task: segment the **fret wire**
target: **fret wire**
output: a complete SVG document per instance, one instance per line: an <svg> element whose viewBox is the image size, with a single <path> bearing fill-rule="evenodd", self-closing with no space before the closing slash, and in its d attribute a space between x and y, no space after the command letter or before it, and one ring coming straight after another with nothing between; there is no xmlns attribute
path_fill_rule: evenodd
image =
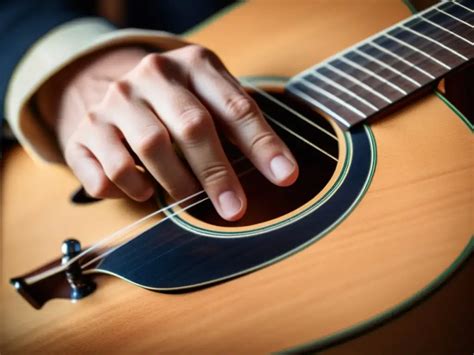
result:
<svg viewBox="0 0 474 355"><path fill-rule="evenodd" d="M325 65L330 68L333 72L335 72L341 76L342 76L362 87L376 96L377 96L388 103L390 104L393 102L389 98L382 94L376 91L369 86L358 79L352 76L347 74L329 63Z"/></svg>
<svg viewBox="0 0 474 355"><path fill-rule="evenodd" d="M471 9L456 1L452 1L452 3L465 9L469 11L470 12L474 12L474 10Z"/></svg>
<svg viewBox="0 0 474 355"><path fill-rule="evenodd" d="M373 46L378 49L392 56L417 70L421 73L432 79L437 79L433 75L414 64L393 52L385 48L374 42L370 42L369 45Z"/></svg>
<svg viewBox="0 0 474 355"><path fill-rule="evenodd" d="M371 55L363 52L360 50L356 48L354 51L358 53L359 55L363 56L369 60L373 61L381 66L386 68L390 70L398 75L402 77L406 80L411 82L412 83L416 86L421 87L422 85L417 81L409 77L395 68L391 66L384 63L378 59Z"/></svg>
<svg viewBox="0 0 474 355"><path fill-rule="evenodd" d="M403 95L407 95L408 93L407 92L396 85L390 82L384 78L380 76L374 72L363 67L354 61L350 59L343 56L339 59L345 62L349 65L366 73L376 78L383 83L384 83L403 94Z"/></svg>
<svg viewBox="0 0 474 355"><path fill-rule="evenodd" d="M278 121L268 114L264 113L265 117L276 125L299 139L332 159L338 163L338 159L313 143L300 135L287 127Z"/></svg>
<svg viewBox="0 0 474 355"><path fill-rule="evenodd" d="M358 43L357 43L350 47L328 58L317 65L309 68L298 74L291 79L292 82L306 75L312 71L316 67L320 67L324 65L330 61L336 59L345 54L349 52L355 48L372 41L375 39L380 38L387 32L394 29L398 28L399 25L408 22L413 19L413 18L428 12L440 5L440 4L436 5L428 8L411 17L401 21L380 32L373 35ZM441 4L445 4L445 2L441 3ZM447 69L451 69L449 66ZM443 64L440 65L444 66Z"/></svg>
<svg viewBox="0 0 474 355"><path fill-rule="evenodd" d="M415 47L410 44L391 35L387 33L383 35L409 48L424 55L425 57L437 63L447 69L449 70L453 69L451 67L432 56L431 56Z"/></svg>
<svg viewBox="0 0 474 355"><path fill-rule="evenodd" d="M299 89L292 85L291 90L296 91L297 91L303 96L310 102L315 106L319 108L323 111L327 113L332 117L336 119L342 123L345 126L349 128L351 126L346 119L345 119L318 101L314 99Z"/></svg>
<svg viewBox="0 0 474 355"><path fill-rule="evenodd" d="M428 36L427 36L420 32L412 29L404 25L401 25L400 27L418 36L426 39L449 51L462 59L467 61L469 59L468 58L454 50L447 46L435 40Z"/></svg>
<svg viewBox="0 0 474 355"><path fill-rule="evenodd" d="M323 89L318 87L303 77L300 82L302 81L313 90L320 93L335 102L339 103L339 104L344 106L358 115L363 118L367 118L367 116L362 112L356 108L340 99L336 96L329 92Z"/></svg>
<svg viewBox="0 0 474 355"><path fill-rule="evenodd" d="M411 17L401 21L380 32L375 34L360 42L328 58L317 65L309 68L300 73L292 78L290 81L291 82L295 81L311 72L316 67L320 67L328 63L332 60L336 59L345 54L349 52L355 48L370 42L376 39L380 38L385 35L388 36L387 32L398 28L402 24L406 23L417 17L435 9L437 10L440 5L446 4L446 2L441 2L441 3L428 8L416 14ZM410 45L396 39L394 40L398 42L421 53L428 58L431 59L430 56L422 52ZM452 68L441 62L436 59L434 59L437 63L449 70Z"/></svg>
<svg viewBox="0 0 474 355"><path fill-rule="evenodd" d="M424 16L420 16L420 18L421 20L429 23L434 26L439 28L444 31L466 42L471 45L474 45L474 42L471 42L467 39L442 26L441 26L430 20Z"/></svg>
<svg viewBox="0 0 474 355"><path fill-rule="evenodd" d="M347 89L343 86L338 83L334 80L333 80L322 73L315 71L314 71L309 74L319 79L324 81L342 91L353 97L370 108L375 112L379 110L378 108L366 100L362 97L351 91Z"/></svg>
<svg viewBox="0 0 474 355"><path fill-rule="evenodd" d="M244 79L240 79L245 85L249 86L262 96L275 103L281 107L292 113L297 117L314 127L325 133L329 136L337 141L339 139L335 135L328 131L324 128L312 121L289 106L278 100L255 85Z"/></svg>
<svg viewBox="0 0 474 355"><path fill-rule="evenodd" d="M465 21L443 10L436 7L435 10L448 16L459 22L464 24L470 27L470 28L474 28L474 25L472 25Z"/></svg>
<svg viewBox="0 0 474 355"><path fill-rule="evenodd" d="M324 68L356 84L354 87L359 86L368 92L362 96L366 97L369 93L380 98L389 104L394 103L391 99L367 85L356 77L347 74L330 63L332 61L339 59L343 62L362 71L368 72L362 67L357 68L357 63L352 60L356 65L349 63L349 59L342 57L365 44L372 46L393 57L421 73L430 79L435 80L440 75L446 72L437 67L430 68L435 64L448 71L454 68L437 58L409 43L407 39L401 38L400 39L388 33L393 30L399 29L414 33L416 36L423 37L423 33L416 32L407 26L410 21L417 18L424 21L423 15L428 15L436 11L455 20L457 23L461 23L473 29L473 26L465 21L451 14L439 8L447 4L455 5L452 2L442 1L441 2L426 9L411 17L391 26L385 30L373 35L362 41L357 43L350 47L299 73L288 82L287 87L290 91L294 91L297 96L300 92L309 102L313 101L313 105L332 115L336 119L346 126L350 126L347 121L327 108L319 102L313 99L303 91L303 85L300 90L293 85L296 84L306 76L311 75L315 76L320 75L321 81L326 76L331 80L338 81L337 77L333 78L328 76L330 74L313 74L321 68ZM397 48L385 48L371 41L382 40L384 37L398 43L401 46ZM442 47L465 61L469 59L450 48L443 45L437 41L427 37L426 39ZM403 51L403 47L408 48L427 59L417 59L412 63L412 55ZM381 82L386 84L405 95L409 94L400 87L396 86L384 79ZM377 71L367 73L377 79ZM420 84L421 78L416 79L411 78ZM395 66L396 62L390 62L389 66ZM371 53L370 55L378 58L375 53ZM465 32L460 32L461 38ZM452 64L457 67L460 63ZM428 84L423 80L422 85ZM433 70L436 74L430 74ZM401 71L398 67L394 68ZM398 52L399 48L402 52ZM362 100L358 100L365 104Z"/></svg>

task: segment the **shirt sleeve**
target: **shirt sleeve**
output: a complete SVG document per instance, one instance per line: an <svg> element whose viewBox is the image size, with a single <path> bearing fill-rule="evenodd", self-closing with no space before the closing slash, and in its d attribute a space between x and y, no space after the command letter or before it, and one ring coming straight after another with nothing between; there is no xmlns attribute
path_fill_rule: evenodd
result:
<svg viewBox="0 0 474 355"><path fill-rule="evenodd" d="M35 42L42 36L53 28L63 23L79 17L84 16L81 12L53 2L47 4L37 1L21 1L5 0L0 3L0 109L2 116L4 111L4 102L7 84L17 63L27 50Z"/></svg>
<svg viewBox="0 0 474 355"><path fill-rule="evenodd" d="M32 98L41 86L62 69L87 55L106 48L131 45L142 45L164 51L178 48L188 44L177 36L165 32L137 29L117 29L104 19L96 18L79 18L62 24L52 29L36 41L25 53L16 64L8 82L5 95L4 114L14 134L25 149L34 159L43 161L56 162L63 161L57 145L56 140L42 122L35 109Z"/></svg>

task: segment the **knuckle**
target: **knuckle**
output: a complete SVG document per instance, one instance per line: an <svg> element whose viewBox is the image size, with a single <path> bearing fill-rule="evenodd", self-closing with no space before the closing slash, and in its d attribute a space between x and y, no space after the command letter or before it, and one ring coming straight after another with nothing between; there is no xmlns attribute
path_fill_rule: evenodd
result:
<svg viewBox="0 0 474 355"><path fill-rule="evenodd" d="M90 110L92 111L88 111L85 116L85 123L89 124L90 125L95 125L99 123L100 122L99 117L100 117L99 112L95 110Z"/></svg>
<svg viewBox="0 0 474 355"><path fill-rule="evenodd" d="M229 178L229 173L225 164L221 163L215 163L207 166L200 172L200 178L202 182L206 185L214 184L220 182Z"/></svg>
<svg viewBox="0 0 474 355"><path fill-rule="evenodd" d="M203 62L212 61L210 62L216 61L217 57L214 52L205 47L198 45L194 44L186 47L185 48L189 57L191 62L196 65L198 65Z"/></svg>
<svg viewBox="0 0 474 355"><path fill-rule="evenodd" d="M129 84L126 80L119 80L112 82L109 87L110 93L115 96L117 96L121 98L128 99L130 98L131 88Z"/></svg>
<svg viewBox="0 0 474 355"><path fill-rule="evenodd" d="M208 49L202 46L195 44L193 44L188 46L187 45L186 49L191 57L196 58L201 58L199 59L206 58L212 53L209 49Z"/></svg>
<svg viewBox="0 0 474 355"><path fill-rule="evenodd" d="M166 57L156 53L152 53L147 55L141 60L140 65L144 71L145 74L160 72L165 72L168 65L168 60Z"/></svg>
<svg viewBox="0 0 474 355"><path fill-rule="evenodd" d="M250 146L251 154L255 154L261 150L263 146L277 144L277 140L275 136L270 132L262 132L257 134L253 137L253 138L250 143Z"/></svg>
<svg viewBox="0 0 474 355"><path fill-rule="evenodd" d="M133 169L135 168L134 160L130 157L117 157L110 160L107 167L107 175L109 179L115 182L119 181Z"/></svg>
<svg viewBox="0 0 474 355"><path fill-rule="evenodd" d="M178 127L178 135L182 140L187 141L192 141L203 136L207 132L212 128L212 122L210 118L206 112L201 109L197 108L193 108L183 111L180 115L180 123Z"/></svg>
<svg viewBox="0 0 474 355"><path fill-rule="evenodd" d="M170 141L169 136L166 130L155 127L152 129L147 129L146 133L141 136L137 143L137 154L147 156L154 152L157 148L166 144Z"/></svg>
<svg viewBox="0 0 474 355"><path fill-rule="evenodd" d="M241 95L230 97L225 104L226 105L226 109L229 115L235 122L244 124L253 118L256 113L256 105L251 99Z"/></svg>
<svg viewBox="0 0 474 355"><path fill-rule="evenodd" d="M108 122L108 117L110 116L108 106L102 103L94 106L89 109L89 110L86 114L84 119L80 125L81 129L89 130L90 129L98 129Z"/></svg>

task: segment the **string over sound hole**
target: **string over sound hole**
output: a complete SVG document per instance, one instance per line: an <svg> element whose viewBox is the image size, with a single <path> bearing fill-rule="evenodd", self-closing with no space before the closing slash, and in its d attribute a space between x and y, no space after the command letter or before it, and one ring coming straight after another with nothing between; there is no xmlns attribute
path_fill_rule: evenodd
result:
<svg viewBox="0 0 474 355"><path fill-rule="evenodd" d="M236 172L240 177L241 182L249 200L247 213L239 222L227 222L219 217L209 201L200 204L188 210L189 214L196 219L209 224L219 226L247 226L272 220L292 212L312 199L325 188L338 167L339 145L336 132L330 123L324 118L297 100L281 90L274 89L265 93L258 90L249 92L258 104L269 123L277 133L288 145L297 159L300 170L300 175L296 183L292 186L283 188L274 185L255 169L249 161L242 157L242 153L234 146L224 140L225 148L230 160L233 164Z"/></svg>

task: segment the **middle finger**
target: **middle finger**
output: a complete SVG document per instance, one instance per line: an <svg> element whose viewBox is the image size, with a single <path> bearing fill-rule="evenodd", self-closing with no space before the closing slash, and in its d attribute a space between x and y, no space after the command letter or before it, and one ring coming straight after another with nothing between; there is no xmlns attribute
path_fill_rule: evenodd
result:
<svg viewBox="0 0 474 355"><path fill-rule="evenodd" d="M246 198L239 181L224 152L211 116L206 109L193 94L181 85L160 80L154 80L152 86L142 85L141 90L143 96L167 127L171 135L181 149L192 170L204 188L220 215L227 220L236 220L242 217L246 209ZM160 92L159 98L155 93Z"/></svg>

